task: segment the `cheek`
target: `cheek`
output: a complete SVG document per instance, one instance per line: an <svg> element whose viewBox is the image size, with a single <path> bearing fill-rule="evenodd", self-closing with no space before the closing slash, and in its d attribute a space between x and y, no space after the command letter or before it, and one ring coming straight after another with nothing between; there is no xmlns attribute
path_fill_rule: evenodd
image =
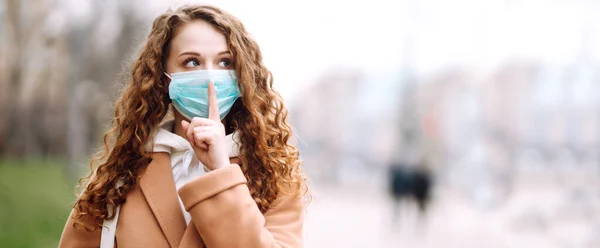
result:
<svg viewBox="0 0 600 248"><path fill-rule="evenodd" d="M174 62L170 59L166 58L168 59L164 62L164 64L165 62L164 67L165 72L169 73L169 74L173 72L174 71L176 67L175 66L175 62Z"/></svg>

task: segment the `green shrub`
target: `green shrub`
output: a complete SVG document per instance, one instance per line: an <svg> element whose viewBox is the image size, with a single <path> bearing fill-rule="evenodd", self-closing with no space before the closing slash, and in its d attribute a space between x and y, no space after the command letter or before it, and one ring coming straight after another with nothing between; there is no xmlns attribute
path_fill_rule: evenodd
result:
<svg viewBox="0 0 600 248"><path fill-rule="evenodd" d="M68 183L64 174L64 163L58 162L37 162L33 161L21 162L10 160L0 161L0 247L57 247L61 233L75 198L73 191L74 183Z"/></svg>

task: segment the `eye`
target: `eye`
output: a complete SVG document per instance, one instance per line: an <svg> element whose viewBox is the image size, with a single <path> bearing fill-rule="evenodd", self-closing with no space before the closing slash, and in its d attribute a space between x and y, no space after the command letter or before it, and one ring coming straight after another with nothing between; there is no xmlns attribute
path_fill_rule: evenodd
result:
<svg viewBox="0 0 600 248"><path fill-rule="evenodd" d="M195 58L189 58L184 61L184 66L187 67L195 67L200 66L200 62Z"/></svg>
<svg viewBox="0 0 600 248"><path fill-rule="evenodd" d="M227 68L231 67L232 63L231 65L231 60L229 59L222 59L218 64L220 67Z"/></svg>

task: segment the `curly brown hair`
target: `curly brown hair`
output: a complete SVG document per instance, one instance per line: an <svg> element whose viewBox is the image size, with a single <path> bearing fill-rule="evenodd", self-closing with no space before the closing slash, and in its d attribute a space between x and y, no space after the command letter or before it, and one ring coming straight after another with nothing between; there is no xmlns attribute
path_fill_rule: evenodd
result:
<svg viewBox="0 0 600 248"><path fill-rule="evenodd" d="M169 79L163 74L171 40L176 29L184 24L197 20L207 21L226 37L229 49L233 56L240 89L242 94L241 101L237 102L226 118L228 129L237 131L239 135L241 168L247 179L251 194L261 211L265 213L280 193L297 196L305 194L307 190L304 177L300 169L299 153L297 148L288 142L292 136L292 131L286 120L288 114L281 97L273 88L273 78L271 72L263 65L261 53L257 44L249 35L240 21L232 15L214 7L206 6L185 6L161 15L155 19L146 42L132 68L131 78L125 87L115 105L115 115L110 129L104 134L103 149L90 161L91 174L80 180L81 192L75 204L74 226L82 226L89 230L94 230L101 225L104 220L112 219L115 215L116 207L125 202L127 193L136 186L139 179L150 162L152 152L147 150L147 145L169 112L171 101L168 94ZM93 220L94 226L85 225ZM117 187L120 180L123 184Z"/></svg>

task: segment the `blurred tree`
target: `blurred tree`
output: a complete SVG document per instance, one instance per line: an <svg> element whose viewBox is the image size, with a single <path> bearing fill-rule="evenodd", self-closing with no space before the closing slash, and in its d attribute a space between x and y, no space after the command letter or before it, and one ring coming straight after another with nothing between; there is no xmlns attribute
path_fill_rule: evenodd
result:
<svg viewBox="0 0 600 248"><path fill-rule="evenodd" d="M131 57L135 41L140 39L146 30L142 15L136 15L131 2L113 0L103 1L77 2L76 7L68 0L33 0L29 1L9 0L0 0L2 22L1 26L0 81L0 156L26 157L31 156L67 156L73 164L85 163L98 139L105 123L109 121L112 101L117 90L112 86L116 82L127 82L127 73L118 74L128 69L129 65L121 63ZM80 175L77 171L69 170L71 175ZM82 11L83 7L87 7L88 12Z"/></svg>
<svg viewBox="0 0 600 248"><path fill-rule="evenodd" d="M7 117L2 119L1 131L5 149L0 152L18 156L33 155L40 155L49 150L53 143L48 140L43 133L48 131L46 115L57 112L55 106L59 105L61 101L48 103L61 98L55 97L57 91L53 90L56 80L60 79L60 71L56 71L60 66L60 46L53 34L49 33L46 25L50 12L47 7L46 1L40 0L25 1L11 0L6 0L6 19L4 23L6 52L4 58L7 64L7 75L2 83L7 90L5 101L2 105L2 111ZM52 134L61 130L51 130ZM49 108L55 111L48 112Z"/></svg>
<svg viewBox="0 0 600 248"><path fill-rule="evenodd" d="M104 2L95 1L89 3L94 11L85 25L74 25L70 30L69 39L70 47L68 88L67 141L69 164L68 177L73 179L80 176L79 166L86 163L95 146L100 145L100 138L110 119L112 109L111 105L119 89L113 86L119 87L128 81L129 62L136 47L135 41L140 40L144 32L144 20L134 13L134 4L128 1L120 1L113 0Z"/></svg>
<svg viewBox="0 0 600 248"><path fill-rule="evenodd" d="M8 69L6 63L6 55L7 51L6 38L6 31L5 24L7 23L6 18L6 8L4 0L0 0L0 22L2 23L0 26L0 154L2 154L5 149L5 135L4 131L6 127L6 124L4 120L8 119L7 112L8 108L6 108L8 97L8 86L7 82L8 76Z"/></svg>

